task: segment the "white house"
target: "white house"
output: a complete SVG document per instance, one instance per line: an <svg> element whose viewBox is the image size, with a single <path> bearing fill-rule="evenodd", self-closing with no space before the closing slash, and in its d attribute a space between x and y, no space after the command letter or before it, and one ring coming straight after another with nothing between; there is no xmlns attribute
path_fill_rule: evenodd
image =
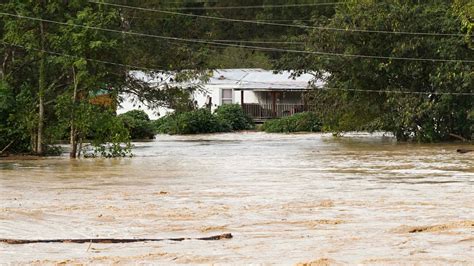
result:
<svg viewBox="0 0 474 266"><path fill-rule="evenodd" d="M206 83L202 84L202 90L198 90L193 94L194 101L197 107L210 108L213 112L219 105L234 103L242 105L244 111L256 120L264 120L270 118L285 116L306 110L303 94L314 86L321 87L325 84L321 81L314 82L314 76L309 74L304 74L297 77L291 77L291 73L286 71L275 74L273 71L260 69L219 69L213 71L212 75ZM122 113L134 109L141 109L148 113L152 119L157 118L158 114L163 115L173 110L160 109L162 110L150 110L142 104L141 106L134 105L129 101L125 101L117 112ZM135 76L147 82L157 82L163 79L161 76L155 77L146 76L143 72L136 72ZM196 84L194 80L192 84Z"/></svg>

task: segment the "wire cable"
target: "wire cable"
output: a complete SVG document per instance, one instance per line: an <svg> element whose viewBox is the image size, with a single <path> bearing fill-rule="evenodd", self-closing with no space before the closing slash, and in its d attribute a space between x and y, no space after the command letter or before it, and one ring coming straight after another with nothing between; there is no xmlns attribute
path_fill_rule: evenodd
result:
<svg viewBox="0 0 474 266"><path fill-rule="evenodd" d="M352 91L357 92L380 93L385 93L406 94L429 95L448 95L469 96L474 96L474 93L464 92L439 92L417 91L413 91L391 90L379 90L357 89L336 88L322 87L308 86L308 88L319 90L329 90ZM249 81L233 79L225 78L227 80L244 83L258 84L267 85L280 86L284 86L289 85L284 83L267 82L259 81Z"/></svg>
<svg viewBox="0 0 474 266"><path fill-rule="evenodd" d="M169 8L165 8L168 10L216 10L237 9L255 9L274 8L278 8L299 7L322 6L333 5L343 4L346 2L329 2L327 3L318 3L296 4L291 4L269 5L260 5L238 6L221 6L193 7L183 7Z"/></svg>
<svg viewBox="0 0 474 266"><path fill-rule="evenodd" d="M86 25L62 22L51 20L14 14L2 12L0 12L0 15L8 16L37 21L41 21L51 23L67 26L79 27L83 28L130 35L176 41L206 44L216 46L234 47L241 48L264 51L289 53L302 54L311 54L323 56L333 56L355 58L376 59L393 60L416 61L439 62L474 63L474 60L449 59L427 58L400 57L388 56L361 55L357 54L332 53L328 52L312 51L266 47L259 46L243 45L217 42L200 39L189 39L173 37L126 31L117 30Z"/></svg>
<svg viewBox="0 0 474 266"><path fill-rule="evenodd" d="M333 88L322 88L321 90L332 90L351 91L358 92L379 93L384 93L407 94L428 95L446 95L465 96L474 96L474 93L464 92L433 92L413 91L389 90L377 90L357 89Z"/></svg>
<svg viewBox="0 0 474 266"><path fill-rule="evenodd" d="M98 2L93 0L89 0L89 3L118 7L139 10L144 11L155 12L164 14L175 15L199 18L217 20L231 22L236 22L252 24L276 26L297 28L306 29L328 30L330 31L349 32L372 33L388 34L407 35L432 36L440 36L463 37L467 35L458 33L442 33L420 32L395 31L375 30L356 29L338 28L330 27L314 26L291 24L278 23L261 21L255 20L249 20L230 18L219 17L204 15L200 15L170 11L146 8L111 3L105 2Z"/></svg>
<svg viewBox="0 0 474 266"><path fill-rule="evenodd" d="M33 48L22 45L12 43L3 41L0 41L0 43L7 45L18 47L28 51L33 50L46 53L57 56L62 56L79 59L83 59L87 61L118 66L133 69L139 69L148 71L163 72L163 69L152 68L133 65L118 63L109 61L93 59L85 57L73 55L52 51L41 49Z"/></svg>
<svg viewBox="0 0 474 266"><path fill-rule="evenodd" d="M34 50L47 53L56 56L63 56L82 59L93 62L118 66L125 67L133 69L140 69L150 71L159 72L163 72L163 69L157 69L125 64L102 60L93 59L80 56L78 56L41 49L31 48L25 46L7 42L0 41L0 43L4 44L18 47L27 50ZM467 96L474 96L474 93L452 92L430 92L412 91L390 90L375 90L353 89L334 88L330 88L324 87L325 88L313 87L309 86L309 88L321 90L330 90L353 91L357 92L380 93L412 94L425 95L444 95ZM286 85L288 84L280 83L263 82L255 81L245 81L225 78L229 80L238 82L253 83L269 85Z"/></svg>

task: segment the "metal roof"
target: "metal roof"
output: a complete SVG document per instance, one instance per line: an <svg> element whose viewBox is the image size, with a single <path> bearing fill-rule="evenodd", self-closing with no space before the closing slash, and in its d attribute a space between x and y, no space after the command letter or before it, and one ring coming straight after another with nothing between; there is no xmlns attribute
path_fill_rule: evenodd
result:
<svg viewBox="0 0 474 266"><path fill-rule="evenodd" d="M220 85L233 88L236 90L252 90L257 91L280 90L305 90L309 89L310 83L314 80L314 76L310 74L304 74L297 77L292 77L290 71L284 71L276 73L272 70L267 70L255 68L250 69L217 69L213 71L212 75L206 83L203 83L195 80L187 82L183 82L178 84L170 82L167 83L172 86L183 86L196 85L200 84L204 86L209 85ZM132 75L146 82L154 82L159 83L164 80L170 80L171 74L158 74L150 75L136 70ZM313 85L320 87L324 86L324 81L316 81Z"/></svg>

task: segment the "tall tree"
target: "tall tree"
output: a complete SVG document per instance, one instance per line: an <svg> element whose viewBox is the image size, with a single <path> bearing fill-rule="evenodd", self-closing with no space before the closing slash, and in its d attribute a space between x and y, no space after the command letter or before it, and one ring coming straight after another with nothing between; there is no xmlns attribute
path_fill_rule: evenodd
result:
<svg viewBox="0 0 474 266"><path fill-rule="evenodd" d="M344 56L309 55L298 57L287 57L279 63L281 68L291 65L293 69L310 71L327 80L327 87L338 89L314 91L313 102L324 116L327 124L333 131L377 129L392 131L399 139L415 139L421 141L442 141L455 137L470 138L472 133L471 128L473 121L468 115L473 106L472 96L455 95L458 93L473 93L474 79L472 64L454 61L449 62L389 59L363 58ZM458 34L441 36L417 34L389 34L381 32L362 32L319 30L312 30L302 38L306 40L308 50L319 51L344 55L372 55L386 57L411 58L427 58L473 60L474 56L473 50L468 48L472 41L472 36L465 38L467 30L451 1L436 1L422 4L411 1L393 1L383 2L369 1L351 1L344 5L338 5L335 16L316 25L330 28L353 29L365 29L374 31L401 32L449 33ZM377 93L377 91L388 91L388 93Z"/></svg>

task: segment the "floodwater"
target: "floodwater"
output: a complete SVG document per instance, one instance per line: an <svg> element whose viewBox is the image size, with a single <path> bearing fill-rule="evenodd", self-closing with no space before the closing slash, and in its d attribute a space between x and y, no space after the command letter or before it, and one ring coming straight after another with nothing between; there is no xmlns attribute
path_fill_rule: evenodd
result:
<svg viewBox="0 0 474 266"><path fill-rule="evenodd" d="M153 242L122 244L41 244L11 245L0 243L0 262L26 264L83 263L123 264L136 263L247 264L263 263L292 264L313 262L313 265L342 264L474 264L474 155L455 153L459 145L446 144L438 145L398 144L391 138L361 134L338 138L322 134L275 135L260 133L226 134L190 136L160 136L152 142L136 143L135 157L124 159L94 159L70 160L66 157L23 161L0 160L0 238L39 239L72 238L145 238L202 237L232 232L234 239L214 241Z"/></svg>

